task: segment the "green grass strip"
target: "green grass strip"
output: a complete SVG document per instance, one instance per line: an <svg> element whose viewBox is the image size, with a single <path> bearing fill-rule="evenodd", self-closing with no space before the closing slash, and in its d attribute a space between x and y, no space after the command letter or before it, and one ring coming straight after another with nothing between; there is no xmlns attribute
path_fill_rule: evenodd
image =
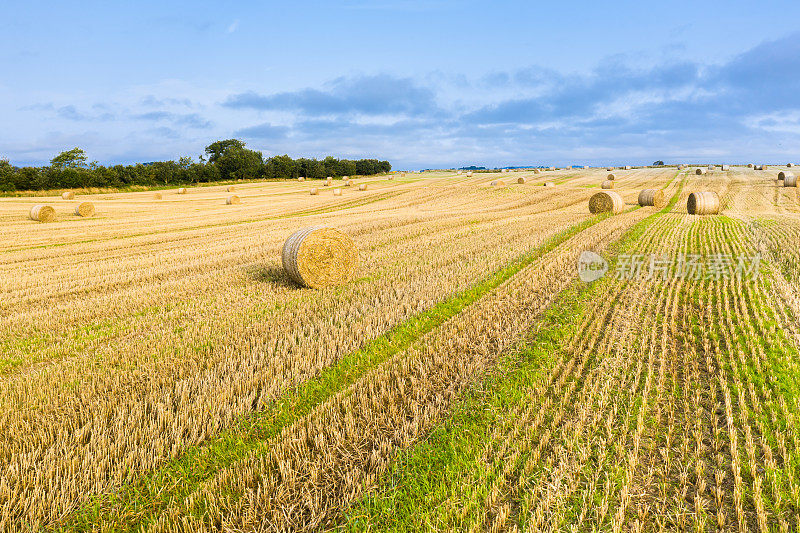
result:
<svg viewBox="0 0 800 533"><path fill-rule="evenodd" d="M133 531L157 515L172 502L181 500L220 470L243 458L277 435L286 427L305 416L313 409L353 383L382 362L410 347L413 343L547 253L577 234L609 217L605 214L592 217L552 236L543 243L490 275L475 285L406 321L325 369L316 377L287 392L266 410L247 416L235 426L201 445L189 448L177 459L170 461L158 470L122 487L114 493L98 495L88 504L66 518L56 530L63 531L85 531L101 524L104 531Z"/></svg>

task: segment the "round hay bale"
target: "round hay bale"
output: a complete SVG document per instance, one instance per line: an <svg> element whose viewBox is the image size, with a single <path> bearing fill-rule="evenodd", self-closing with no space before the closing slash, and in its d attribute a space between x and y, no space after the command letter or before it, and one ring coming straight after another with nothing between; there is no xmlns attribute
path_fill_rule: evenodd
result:
<svg viewBox="0 0 800 533"><path fill-rule="evenodd" d="M356 245L349 236L334 228L322 226L314 226L297 231L286 240L282 252L282 261L283 267L291 279L303 286L316 289L344 284L353 277L358 261L358 251Z"/></svg>
<svg viewBox="0 0 800 533"><path fill-rule="evenodd" d="M177 194L185 194L187 193L187 189L185 188L180 188L177 190Z"/></svg>
<svg viewBox="0 0 800 533"><path fill-rule="evenodd" d="M517 178L517 183L520 184L525 184L526 182L526 178L524 177L521 177Z"/></svg>
<svg viewBox="0 0 800 533"><path fill-rule="evenodd" d="M75 198L75 196L74 192L70 191L65 191L67 192L62 193L61 198L65 200L71 200Z"/></svg>
<svg viewBox="0 0 800 533"><path fill-rule="evenodd" d="M797 187L797 178L795 174L787 172L784 179L784 187Z"/></svg>
<svg viewBox="0 0 800 533"><path fill-rule="evenodd" d="M333 191L334 196L340 196L342 195L342 191L341 188L335 188Z"/></svg>
<svg viewBox="0 0 800 533"><path fill-rule="evenodd" d="M153 199L157 200L161 200L162 198L162 194L157 192L153 194Z"/></svg>
<svg viewBox="0 0 800 533"><path fill-rule="evenodd" d="M461 171L457 171L457 175L461 175L464 173Z"/></svg>
<svg viewBox="0 0 800 533"><path fill-rule="evenodd" d="M702 175L707 173L707 170L703 168L698 168L695 170L695 174L698 175Z"/></svg>
<svg viewBox="0 0 800 533"><path fill-rule="evenodd" d="M29 213L30 218L35 221L42 222L51 222L55 221L56 217L55 209L50 206L45 205L41 204L37 204L32 207Z"/></svg>
<svg viewBox="0 0 800 533"><path fill-rule="evenodd" d="M721 166L721 170L724 171L729 171L730 169L730 165L724 164Z"/></svg>
<svg viewBox="0 0 800 533"><path fill-rule="evenodd" d="M778 174L777 179L780 180L784 180L787 175L793 175L793 173L788 171L780 171Z"/></svg>
<svg viewBox="0 0 800 533"><path fill-rule="evenodd" d="M363 191L367 190L367 184L361 183L358 188L359 191Z"/></svg>
<svg viewBox="0 0 800 533"><path fill-rule="evenodd" d="M610 212L614 214L620 214L624 209L625 205L621 196L616 191L605 191L596 193L589 199L589 209L592 214Z"/></svg>
<svg viewBox="0 0 800 533"><path fill-rule="evenodd" d="M664 207L666 205L664 192L660 189L646 189L641 191L638 197L638 202L640 206Z"/></svg>
<svg viewBox="0 0 800 533"><path fill-rule="evenodd" d="M231 205L240 204L241 202L239 197L235 195L231 195L226 198L226 205Z"/></svg>
<svg viewBox="0 0 800 533"><path fill-rule="evenodd" d="M706 191L702 192L695 192L690 194L687 201L687 211L689 214L704 215L718 214L720 210L720 199L716 192L710 191Z"/></svg>
<svg viewBox="0 0 800 533"><path fill-rule="evenodd" d="M233 186L229 186L226 188L226 192L233 192L237 189Z"/></svg>
<svg viewBox="0 0 800 533"><path fill-rule="evenodd" d="M791 168L795 165L793 163L789 163L785 166L787 166L787 168Z"/></svg>
<svg viewBox="0 0 800 533"><path fill-rule="evenodd" d="M607 167L607 169L606 170L610 172L614 170L614 167Z"/></svg>
<svg viewBox="0 0 800 533"><path fill-rule="evenodd" d="M615 174L611 173L607 175L607 180L611 180L611 181L615 180L616 177Z"/></svg>
<svg viewBox="0 0 800 533"><path fill-rule="evenodd" d="M466 175L468 177L472 177L473 173L471 172L467 172Z"/></svg>
<svg viewBox="0 0 800 533"><path fill-rule="evenodd" d="M613 189L614 187L614 181L608 180L606 180L601 183L601 189Z"/></svg>
<svg viewBox="0 0 800 533"><path fill-rule="evenodd" d="M313 188L311 189L310 190L310 195L318 195L319 193L319 192L318 188Z"/></svg>
<svg viewBox="0 0 800 533"><path fill-rule="evenodd" d="M539 174L540 172L540 170L539 169L535 169L533 170L534 174Z"/></svg>
<svg viewBox="0 0 800 533"><path fill-rule="evenodd" d="M92 217L95 213L95 208L93 204L89 202L82 202L76 206L74 213L75 215L83 217Z"/></svg>
<svg viewBox="0 0 800 533"><path fill-rule="evenodd" d="M347 181L349 178L349 176L342 176L342 181Z"/></svg>
<svg viewBox="0 0 800 533"><path fill-rule="evenodd" d="M325 182L324 185L325 186L331 186L332 184L332 179L331 177L327 177Z"/></svg>
<svg viewBox="0 0 800 533"><path fill-rule="evenodd" d="M390 180L394 180L394 176L393 175L389 175L388 178Z"/></svg>
<svg viewBox="0 0 800 533"><path fill-rule="evenodd" d="M754 164L751 163L747 165L747 167L752 169L754 168Z"/></svg>
<svg viewBox="0 0 800 533"><path fill-rule="evenodd" d="M626 170L630 170L633 168L629 165L627 165L623 168Z"/></svg>
<svg viewBox="0 0 800 533"><path fill-rule="evenodd" d="M352 186L354 183L352 179L348 179L345 184L345 186Z"/></svg>
<svg viewBox="0 0 800 533"><path fill-rule="evenodd" d="M555 186L554 182L546 182L542 184L544 185L542 186L547 187L555 187Z"/></svg>
<svg viewBox="0 0 800 533"><path fill-rule="evenodd" d="M298 176L297 181L301 182L305 180L305 177L301 177L303 176L299 177Z"/></svg>
<svg viewBox="0 0 800 533"><path fill-rule="evenodd" d="M491 186L493 186L498 187L505 186L505 182L502 180L495 180L491 182Z"/></svg>
<svg viewBox="0 0 800 533"><path fill-rule="evenodd" d="M716 170L716 166L714 165L708 165L708 167L707 167L709 171L714 171Z"/></svg>

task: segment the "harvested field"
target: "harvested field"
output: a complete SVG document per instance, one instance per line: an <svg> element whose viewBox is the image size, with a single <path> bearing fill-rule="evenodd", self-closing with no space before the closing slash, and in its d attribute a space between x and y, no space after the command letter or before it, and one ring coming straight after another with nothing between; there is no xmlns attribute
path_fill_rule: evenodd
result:
<svg viewBox="0 0 800 533"><path fill-rule="evenodd" d="M613 191L597 191L608 172L601 168L518 174L521 186L491 187L502 173L425 172L400 179L358 177L360 192L318 187L315 179L237 183L238 207L225 207L226 186L193 187L190 194L167 193L156 203L152 192L79 194L100 216L78 219L60 198L0 198L0 531L169 531L356 530L797 531L800 527L800 298L800 227L798 189L777 183L774 174L734 165L726 172L695 174L694 168L635 168L616 175ZM308 274L286 274L281 255L286 238L303 228L334 227L358 248L357 264L348 259L333 287L308 282ZM608 260L608 274L590 283L578 279L577 260L588 249ZM686 213L690 193L711 192L719 198L719 215L702 217ZM586 206L594 193L620 195L612 214L591 214ZM47 224L34 223L28 214L36 204L53 205L59 216ZM678 270L664 258L702 257L704 272Z"/></svg>

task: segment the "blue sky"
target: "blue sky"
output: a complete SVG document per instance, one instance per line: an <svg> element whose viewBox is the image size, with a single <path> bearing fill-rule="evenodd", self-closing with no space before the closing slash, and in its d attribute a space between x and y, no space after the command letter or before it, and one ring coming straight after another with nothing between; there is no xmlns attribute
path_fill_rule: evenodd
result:
<svg viewBox="0 0 800 533"><path fill-rule="evenodd" d="M235 136L266 155L372 157L388 158L397 169L469 165L650 163L656 159L672 161L786 162L800 159L800 1L560 1L495 1L401 0L306 2L52 2L3 0L0 22L0 155L18 165L45 163L60 151L80 145L92 159L108 164L196 157L207 143Z"/></svg>

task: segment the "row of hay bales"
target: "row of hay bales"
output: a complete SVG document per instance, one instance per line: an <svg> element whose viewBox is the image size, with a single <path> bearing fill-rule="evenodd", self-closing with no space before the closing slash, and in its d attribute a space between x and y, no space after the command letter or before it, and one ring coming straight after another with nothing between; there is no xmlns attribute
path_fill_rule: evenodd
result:
<svg viewBox="0 0 800 533"><path fill-rule="evenodd" d="M797 179L796 175L792 172L788 171L780 171L778 174L778 181L783 181L784 187L797 187Z"/></svg>
<svg viewBox="0 0 800 533"><path fill-rule="evenodd" d="M688 214L705 215L718 214L721 206L719 197L716 192L709 191L691 193L687 200L687 210ZM619 214L623 212L625 208L624 199L615 191L604 191L593 194L589 201L589 211L593 214L606 213ZM661 208L666 205L666 199L662 189L645 189L640 192L638 198L638 204L643 207L647 206Z"/></svg>
<svg viewBox="0 0 800 533"><path fill-rule="evenodd" d="M57 216L56 210L51 206L43 204L37 204L32 207L29 212L29 219L40 222L52 222L56 220ZM89 202L82 202L75 206L73 213L75 216L84 217L92 217L95 213L95 208L93 204Z"/></svg>

